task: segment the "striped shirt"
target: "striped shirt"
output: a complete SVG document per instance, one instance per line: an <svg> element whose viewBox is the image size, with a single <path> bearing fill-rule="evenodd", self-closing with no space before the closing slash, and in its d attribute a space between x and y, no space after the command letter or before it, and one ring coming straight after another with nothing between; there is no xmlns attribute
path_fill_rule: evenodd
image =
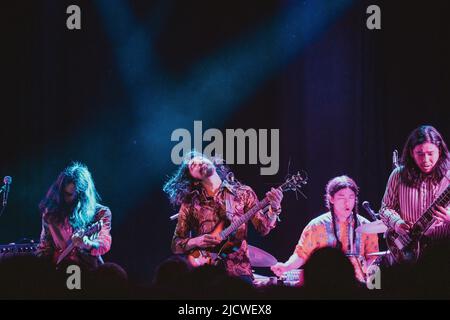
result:
<svg viewBox="0 0 450 320"><path fill-rule="evenodd" d="M450 170L447 174L447 176L442 179L439 184L433 184L431 179L425 179L420 183L418 187L410 187L401 181L400 171L402 167L394 169L390 176L382 202L380 213L381 218L386 225L393 229L396 222L401 219L407 222L415 223L445 189L449 185ZM450 238L450 223L435 222L425 234L425 235L434 240Z"/></svg>

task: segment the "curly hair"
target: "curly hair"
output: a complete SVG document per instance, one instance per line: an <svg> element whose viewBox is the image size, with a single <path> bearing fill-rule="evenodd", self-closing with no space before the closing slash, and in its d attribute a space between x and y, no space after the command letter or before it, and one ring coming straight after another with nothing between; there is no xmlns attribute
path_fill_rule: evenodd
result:
<svg viewBox="0 0 450 320"><path fill-rule="evenodd" d="M180 166L165 183L162 190L168 195L170 202L174 205L180 205L183 203L190 203L193 201L197 200L202 191L203 186L199 180L192 177L189 171L189 167L188 166L189 160L195 157L204 157L210 160L215 167L217 173L222 180L233 181L234 179L233 174L225 164L223 159L219 157L214 157L210 159L202 154L192 149L184 158ZM234 183L238 183L236 180Z"/></svg>
<svg viewBox="0 0 450 320"><path fill-rule="evenodd" d="M46 211L48 216L54 219L57 223L62 223L67 216L70 223L76 229L85 227L92 221L96 211L96 207L100 198L96 190L94 182L90 172L84 164L78 162L74 162L61 172L55 182L52 184L43 200L39 203L39 208L42 213ZM64 188L71 183L75 184L76 198L73 209L68 211L64 199Z"/></svg>
<svg viewBox="0 0 450 320"><path fill-rule="evenodd" d="M402 182L411 187L416 187L424 179L425 175L417 165L412 155L414 148L418 145L425 143L433 143L439 150L439 158L431 173L428 175L434 184L438 184L447 173L449 169L450 158L448 149L441 135L434 127L427 125L423 125L412 131L408 138L402 151L400 175Z"/></svg>

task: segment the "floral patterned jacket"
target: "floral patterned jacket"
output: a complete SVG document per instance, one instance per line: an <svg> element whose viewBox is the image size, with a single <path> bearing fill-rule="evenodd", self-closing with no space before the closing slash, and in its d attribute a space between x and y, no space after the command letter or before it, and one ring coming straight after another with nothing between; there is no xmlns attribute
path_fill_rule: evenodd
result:
<svg viewBox="0 0 450 320"><path fill-rule="evenodd" d="M204 192L200 194L197 201L182 204L179 211L178 222L173 236L172 245L172 251L176 254L185 254L189 252L185 248L187 243L192 237L211 232L220 221L226 220L231 221L244 214L259 201L254 191L249 187L241 184L233 185L224 180L219 190L214 197L210 197ZM253 277L248 252L248 247L246 239L248 228L248 222L239 227L233 236L240 243L240 247L235 251L227 255L224 261L225 268L230 275L235 276L249 276ZM268 215L260 210L250 220L257 231L263 235L267 235L275 226L276 220L269 219ZM231 193L233 216L227 216L225 201L225 193ZM195 234L191 237L191 231Z"/></svg>
<svg viewBox="0 0 450 320"><path fill-rule="evenodd" d="M102 220L102 226L99 232L90 236L90 240L96 240L99 244L99 248L94 248L89 251L75 248L67 258L66 260L83 266L89 268L95 268L99 262L98 257L106 253L110 250L112 239L110 232L111 228L111 219L112 215L109 208L101 205L97 205L96 212L92 223ZM40 257L46 257L51 259L55 262L59 255L66 247L74 232L73 229L67 218L63 223L58 223L51 218L45 211L42 215L42 229L40 238L40 242L37 249L36 255Z"/></svg>

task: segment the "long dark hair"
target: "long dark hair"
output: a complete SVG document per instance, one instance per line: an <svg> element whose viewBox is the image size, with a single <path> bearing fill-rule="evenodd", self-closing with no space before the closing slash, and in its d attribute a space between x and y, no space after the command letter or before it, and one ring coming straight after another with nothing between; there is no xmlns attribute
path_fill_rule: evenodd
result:
<svg viewBox="0 0 450 320"><path fill-rule="evenodd" d="M429 176L434 184L438 184L447 173L449 169L449 162L450 158L448 149L441 135L434 127L427 125L423 125L411 132L403 149L401 160L402 167L400 174L403 183L411 187L416 187L423 179L425 175L418 167L412 155L414 148L418 145L425 143L433 143L439 150L439 158L432 171L428 176Z"/></svg>
<svg viewBox="0 0 450 320"><path fill-rule="evenodd" d="M192 177L189 171L188 163L190 159L198 156L208 158L213 164L219 177L223 180L233 181L234 183L238 183L232 176L233 174L225 164L223 158L217 157L209 158L194 150L191 150L184 158L180 166L166 182L163 187L163 191L168 195L170 202L174 205L180 205L183 203L190 203L193 201L197 200L202 191L203 187L201 181Z"/></svg>
<svg viewBox="0 0 450 320"><path fill-rule="evenodd" d="M39 203L39 208L41 212L47 211L47 215L57 223L62 223L67 216L71 225L76 229L84 227L92 221L96 211L96 207L100 198L96 190L94 182L88 168L83 164L78 162L74 162L61 172L55 182L52 184L43 200ZM74 205L69 212L64 200L64 189L70 182L74 184L76 192L76 197Z"/></svg>
<svg viewBox="0 0 450 320"><path fill-rule="evenodd" d="M339 190L347 188L351 189L355 194L355 205L353 211L353 218L354 222L353 233L353 242L356 238L356 229L358 225L358 221L357 217L358 211L358 199L359 189L355 181L346 175L342 175L334 178L329 181L326 186L325 201L326 206L330 211L332 216L333 230L335 236L337 241L337 247L342 249L342 244L337 235L336 226L336 221L337 219L334 211L333 204L329 200L329 198L334 196Z"/></svg>

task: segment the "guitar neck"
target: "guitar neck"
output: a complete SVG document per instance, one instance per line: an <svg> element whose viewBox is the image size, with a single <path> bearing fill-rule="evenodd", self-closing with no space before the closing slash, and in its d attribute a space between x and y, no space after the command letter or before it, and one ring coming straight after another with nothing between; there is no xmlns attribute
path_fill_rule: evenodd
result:
<svg viewBox="0 0 450 320"><path fill-rule="evenodd" d="M67 246L59 256L57 260L57 265L61 263L69 254L73 249L75 247L72 241L69 241Z"/></svg>
<svg viewBox="0 0 450 320"><path fill-rule="evenodd" d="M416 222L412 228L414 234L421 235L427 231L431 227L434 222L433 210L436 206L440 206L445 207L449 204L450 200L450 184L443 193L437 198L434 202Z"/></svg>
<svg viewBox="0 0 450 320"><path fill-rule="evenodd" d="M263 200L257 203L249 210L241 216L234 221L232 221L230 225L220 233L221 238L225 239L231 234L238 229L241 225L245 223L255 215L259 211L266 208L270 203L266 196ZM301 177L299 173L293 176L278 187L282 192L289 190L299 190L301 184L306 184L306 179Z"/></svg>
<svg viewBox="0 0 450 320"><path fill-rule="evenodd" d="M220 233L221 237L224 239L226 238L235 231L243 224L247 222L252 217L260 210L264 208L269 205L269 201L266 197L263 200L255 205L248 211L243 215L234 221L225 229Z"/></svg>
<svg viewBox="0 0 450 320"><path fill-rule="evenodd" d="M66 248L63 251L59 256L57 262L57 264L61 263L65 258L66 256L70 254L70 252L76 247L71 239L67 242ZM101 226L99 223L95 223L86 231L79 236L82 238L85 236L90 236L94 233L99 231Z"/></svg>

